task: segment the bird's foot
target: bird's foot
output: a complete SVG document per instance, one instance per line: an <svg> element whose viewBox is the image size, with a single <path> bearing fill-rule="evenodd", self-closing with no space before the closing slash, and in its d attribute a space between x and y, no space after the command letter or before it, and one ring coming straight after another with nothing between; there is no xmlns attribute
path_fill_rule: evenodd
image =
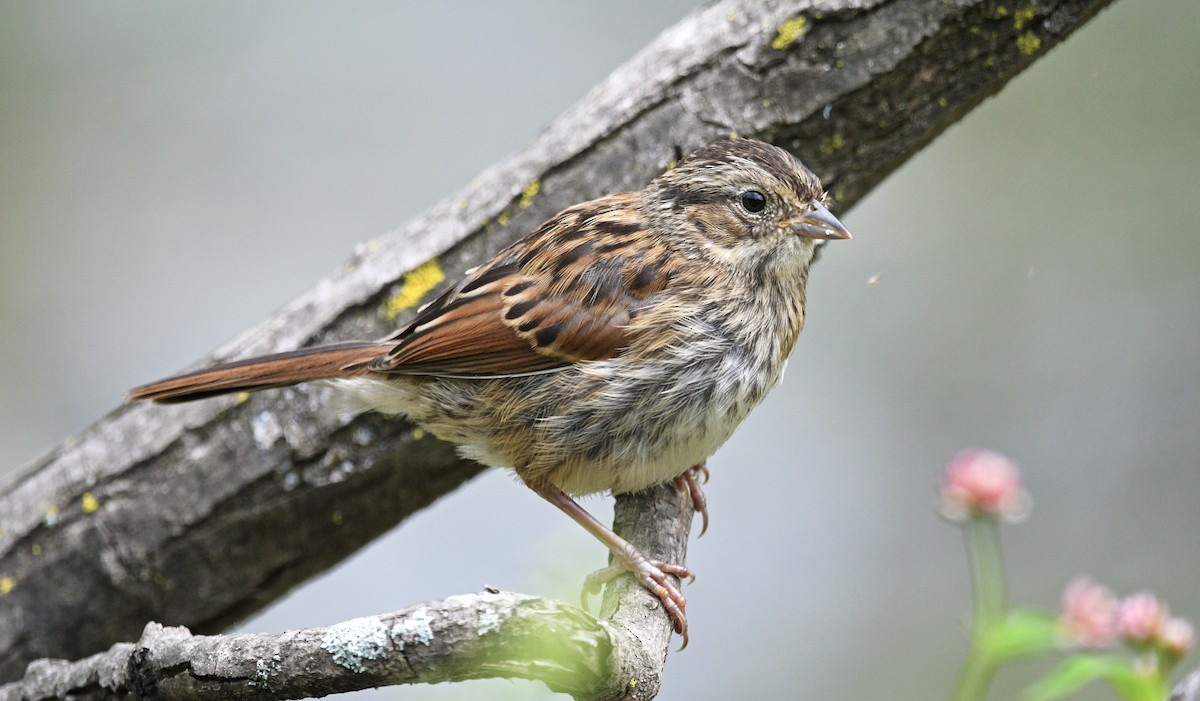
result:
<svg viewBox="0 0 1200 701"><path fill-rule="evenodd" d="M615 554L618 560L607 567L592 573L585 579L582 596L583 606L587 608L589 595L599 594L604 585L626 572L632 573L639 583L657 597L672 620L674 631L682 637L681 651L688 645L687 623L685 614L686 598L669 576L673 576L681 580L694 581L695 575L686 567L649 559L636 550Z"/></svg>

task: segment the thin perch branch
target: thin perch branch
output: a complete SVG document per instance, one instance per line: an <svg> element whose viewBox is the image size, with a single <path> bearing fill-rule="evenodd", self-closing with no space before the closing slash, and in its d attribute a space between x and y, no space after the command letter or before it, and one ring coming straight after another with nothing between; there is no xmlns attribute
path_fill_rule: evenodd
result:
<svg viewBox="0 0 1200 701"><path fill-rule="evenodd" d="M0 687L0 701L39 699L133 698L180 699L289 699L318 696L388 685L447 682L500 677L539 680L553 690L591 701L652 699L657 693L672 627L657 598L628 577L607 589L604 601L604 624L582 610L560 602L516 593L484 592L425 602L394 613L359 618L332 626L280 633L196 636L185 628L148 623L136 643L123 643L79 661L41 660L30 663L22 680ZM618 499L615 528L657 558L683 562L693 510L670 484L646 494Z"/></svg>
<svg viewBox="0 0 1200 701"><path fill-rule="evenodd" d="M136 643L119 643L107 651L73 663L46 659L31 664L23 681L0 689L0 699L7 701L29 698L101 698L122 697L172 699L274 699L319 696L387 685L457 681L495 677L537 679L558 691L587 694L607 678L612 643L606 630L582 611L551 601L517 594L484 592L454 596L387 614L359 618L328 627L267 634L195 636L185 628L149 623Z"/></svg>

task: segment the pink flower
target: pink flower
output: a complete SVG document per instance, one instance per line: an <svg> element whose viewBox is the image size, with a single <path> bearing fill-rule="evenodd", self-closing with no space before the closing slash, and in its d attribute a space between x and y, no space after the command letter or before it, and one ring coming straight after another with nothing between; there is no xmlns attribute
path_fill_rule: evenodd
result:
<svg viewBox="0 0 1200 701"><path fill-rule="evenodd" d="M1195 631L1190 622L1181 618L1172 617L1166 621L1161 632L1161 646L1168 654L1176 658L1181 658L1189 652L1195 642Z"/></svg>
<svg viewBox="0 0 1200 701"><path fill-rule="evenodd" d="M1169 611L1166 605L1159 601L1151 592L1141 592L1124 598L1120 603L1117 610L1117 632L1122 638L1131 643L1139 645L1151 645L1159 640L1165 625L1169 618Z"/></svg>
<svg viewBox="0 0 1200 701"><path fill-rule="evenodd" d="M1072 580L1065 590L1062 599L1062 605L1058 621L1062 636L1068 643L1088 647L1107 647L1115 641L1117 629L1117 601L1110 591L1085 576L1079 576Z"/></svg>
<svg viewBox="0 0 1200 701"><path fill-rule="evenodd" d="M1139 649L1156 648L1170 658L1177 660L1189 652L1195 641L1195 632L1191 623L1184 619L1171 616L1168 607L1148 591L1128 596L1119 603L1117 614L1117 631L1121 638L1134 647Z"/></svg>
<svg viewBox="0 0 1200 701"><path fill-rule="evenodd" d="M1003 518L1010 521L1020 520L1028 513L1030 500L1022 485L1017 465L1004 455L984 450L966 450L955 456L946 467L939 493L942 515L949 520L961 522L974 518Z"/></svg>

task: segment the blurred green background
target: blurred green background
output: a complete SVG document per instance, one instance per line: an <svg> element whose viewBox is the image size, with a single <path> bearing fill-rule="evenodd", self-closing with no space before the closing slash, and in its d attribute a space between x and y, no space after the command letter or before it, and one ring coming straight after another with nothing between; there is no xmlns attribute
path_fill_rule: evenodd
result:
<svg viewBox="0 0 1200 701"><path fill-rule="evenodd" d="M1200 558L1194 545L1200 512L1200 3L1193 0L1121 0L944 135L843 217L856 240L831 246L809 282L809 320L784 383L710 462L712 529L691 548L691 646L669 660L661 698L946 699L964 651L969 584L958 532L935 517L935 485L944 462L961 447L982 446L1005 452L1021 462L1036 504L1030 521L1005 531L1014 600L1053 609L1068 578L1085 571L1123 593L1151 587L1184 616L1200 620ZM587 4L528 1L504 8L405 3L0 2L0 480L114 407L126 388L177 370L294 297L348 257L354 245L394 228L523 143L694 4L625 2ZM582 575L603 563L604 551L584 532L498 470L480 479L244 625L251 631L322 625L488 585L575 600ZM538 684L495 682L364 692L373 699L547 698ZM1005 671L997 698L1011 698L1036 667ZM609 499L586 502L607 519Z"/></svg>

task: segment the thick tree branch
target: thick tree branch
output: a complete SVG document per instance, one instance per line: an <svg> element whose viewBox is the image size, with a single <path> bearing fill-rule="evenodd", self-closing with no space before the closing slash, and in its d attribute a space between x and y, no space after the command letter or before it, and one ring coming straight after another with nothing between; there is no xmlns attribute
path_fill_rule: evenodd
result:
<svg viewBox="0 0 1200 701"><path fill-rule="evenodd" d="M1041 0L1017 4L987 0L836 0L765 3L735 0L706 7L675 26L603 82L530 145L387 237L363 245L355 257L298 300L204 359L227 358L333 340L382 336L405 318L443 274L451 280L569 204L608 192L638 188L680 154L733 132L769 140L792 149L829 184L844 210L913 153L1085 21L1110 0ZM403 422L375 415L343 416L327 409L330 389L303 387L181 406L123 406L65 443L2 490L0 500L0 680L19 678L29 660L45 656L78 658L136 636L148 619L213 633L269 603L471 477L481 469Z"/></svg>

